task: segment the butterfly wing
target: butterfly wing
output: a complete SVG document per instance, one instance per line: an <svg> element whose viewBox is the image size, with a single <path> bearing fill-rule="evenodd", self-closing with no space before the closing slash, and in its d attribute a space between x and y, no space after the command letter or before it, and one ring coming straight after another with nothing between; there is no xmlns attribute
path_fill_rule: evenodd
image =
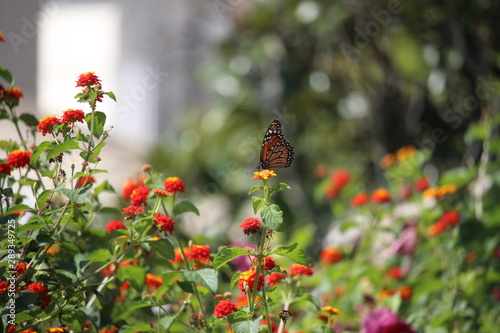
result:
<svg viewBox="0 0 500 333"><path fill-rule="evenodd" d="M279 120L274 120L269 126L264 137L261 149L260 158L260 162L257 168L260 170L274 168L286 167L290 166L294 158L293 146L285 139L283 134L281 124Z"/></svg>

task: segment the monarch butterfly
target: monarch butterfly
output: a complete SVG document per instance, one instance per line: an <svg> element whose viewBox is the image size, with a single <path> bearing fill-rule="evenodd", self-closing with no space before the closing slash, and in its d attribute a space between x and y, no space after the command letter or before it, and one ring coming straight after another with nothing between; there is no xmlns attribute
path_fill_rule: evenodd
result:
<svg viewBox="0 0 500 333"><path fill-rule="evenodd" d="M294 159L294 152L293 147L284 137L282 130L281 124L279 120L273 120L269 126L264 136L260 154L260 161L257 167L258 170L268 169L272 168L289 167Z"/></svg>

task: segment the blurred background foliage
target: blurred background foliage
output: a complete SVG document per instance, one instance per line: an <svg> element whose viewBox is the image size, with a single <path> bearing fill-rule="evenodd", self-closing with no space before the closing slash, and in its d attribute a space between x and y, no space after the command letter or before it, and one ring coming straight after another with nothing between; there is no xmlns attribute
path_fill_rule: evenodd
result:
<svg viewBox="0 0 500 333"><path fill-rule="evenodd" d="M292 213L285 208L285 217L291 225L302 220L313 221L321 229L332 221L330 207L318 183L335 169L348 168L360 190L370 190L385 184L378 160L384 155L406 145L430 149L435 165L426 166L430 170L455 167L478 158L481 145L471 141L467 147L463 136L471 123L477 122L483 112L496 112L493 107L500 71L500 2L490 0L350 1L311 1L277 0L252 2L242 1L216 1L219 14L231 16L233 23L232 33L218 48L218 58L199 69L199 77L214 96L213 102L200 109L187 111L182 117L181 126L175 136L165 137L152 154L155 167L167 174L180 175L202 195L223 194L231 197L231 209L236 210L244 203L249 204L247 190L251 184L250 175L258 163L261 140L270 121L276 117L282 121L286 137L295 147L296 160L288 170L277 170L280 178L293 187L284 201L297 208Z"/></svg>

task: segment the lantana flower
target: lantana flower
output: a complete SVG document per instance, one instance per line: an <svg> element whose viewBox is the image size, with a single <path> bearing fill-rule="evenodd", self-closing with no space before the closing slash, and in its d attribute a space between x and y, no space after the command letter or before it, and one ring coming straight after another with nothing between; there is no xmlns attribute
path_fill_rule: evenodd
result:
<svg viewBox="0 0 500 333"><path fill-rule="evenodd" d="M32 151L18 150L14 150L12 151L11 151L7 158L7 164L12 168L21 168L29 165L30 159L31 159Z"/></svg>
<svg viewBox="0 0 500 333"><path fill-rule="evenodd" d="M243 231L245 235L255 234L256 233L260 230L262 223L258 218L246 218L240 225L240 227Z"/></svg>
<svg viewBox="0 0 500 333"><path fill-rule="evenodd" d="M101 82L99 78L95 73L96 72L87 72L82 74L78 77L78 78L76 82L76 87L87 87L101 85Z"/></svg>
<svg viewBox="0 0 500 333"><path fill-rule="evenodd" d="M313 271L311 267L303 266L305 265L296 264L292 264L292 265L289 271L289 275L293 278L297 278L301 276L311 276L313 275Z"/></svg>
<svg viewBox="0 0 500 333"><path fill-rule="evenodd" d="M283 273L277 272L276 272L266 275L266 281L269 286L274 286L284 279L286 279L286 277Z"/></svg>
<svg viewBox="0 0 500 333"><path fill-rule="evenodd" d="M87 177L88 176L83 176L79 178L78 178L75 185L75 188L79 189L80 188L87 185L95 182L95 178L93 176Z"/></svg>
<svg viewBox="0 0 500 333"><path fill-rule="evenodd" d="M278 176L277 175L273 170L261 170L263 171L253 172L254 176L250 177L253 179L259 179L266 180L272 177Z"/></svg>
<svg viewBox="0 0 500 333"><path fill-rule="evenodd" d="M111 220L113 221L110 221L106 224L105 229L106 231L111 232L120 229L127 229L126 225L121 221L115 220Z"/></svg>
<svg viewBox="0 0 500 333"><path fill-rule="evenodd" d="M246 293L247 289L251 292L253 292L254 288L256 275L256 271L254 269L250 269L241 273L238 279L238 286L242 292ZM259 290L263 287L264 283L264 280L262 274L259 274L257 285L257 290Z"/></svg>
<svg viewBox="0 0 500 333"><path fill-rule="evenodd" d="M232 301L228 300L220 300L214 308L214 314L217 318L221 318L225 317L231 313L238 311L235 305Z"/></svg>
<svg viewBox="0 0 500 333"><path fill-rule="evenodd" d="M157 213L154 217L153 224L154 222L155 227L171 234L173 233L174 229L175 222L168 216L160 213Z"/></svg>
<svg viewBox="0 0 500 333"><path fill-rule="evenodd" d="M182 180L178 177L168 177L164 182L165 189L169 192L175 195L178 192L184 193L184 184Z"/></svg>
<svg viewBox="0 0 500 333"><path fill-rule="evenodd" d="M147 199L149 195L149 190L148 186L143 185L138 187L133 190L130 196L131 202L132 205L139 206L145 203L146 203Z"/></svg>
<svg viewBox="0 0 500 333"><path fill-rule="evenodd" d="M11 166L10 168L9 164L5 163L0 163L0 174L10 175L11 173Z"/></svg>
<svg viewBox="0 0 500 333"><path fill-rule="evenodd" d="M81 110L67 109L69 110L63 111L62 122L67 124L70 125L76 122L81 122L82 124L85 117L85 113Z"/></svg>
<svg viewBox="0 0 500 333"><path fill-rule="evenodd" d="M144 207L131 205L124 208L123 207L122 213L126 215L125 218L126 220L130 220L134 218L136 216L142 213L144 213L145 209Z"/></svg>
<svg viewBox="0 0 500 333"><path fill-rule="evenodd" d="M372 201L375 203L385 203L391 201L391 196L388 190L382 188L375 190L372 194Z"/></svg>
<svg viewBox="0 0 500 333"><path fill-rule="evenodd" d="M339 248L331 246L322 249L319 255L320 261L325 264L331 264L340 262L342 258L342 254Z"/></svg>
<svg viewBox="0 0 500 333"><path fill-rule="evenodd" d="M43 137L44 136L48 134L54 134L54 127L63 123L62 122L61 120L55 116L47 116L40 120L40 121L38 125L37 124L38 130L38 132L42 133Z"/></svg>
<svg viewBox="0 0 500 333"><path fill-rule="evenodd" d="M145 284L150 288L152 289L156 289L160 287L163 283L161 276L156 275L149 273L147 273L146 276Z"/></svg>

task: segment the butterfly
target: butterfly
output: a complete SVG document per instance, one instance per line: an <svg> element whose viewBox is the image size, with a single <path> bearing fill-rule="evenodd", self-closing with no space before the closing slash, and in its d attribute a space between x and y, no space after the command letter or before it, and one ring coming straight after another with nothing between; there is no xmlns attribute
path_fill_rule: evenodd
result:
<svg viewBox="0 0 500 333"><path fill-rule="evenodd" d="M272 121L267 130L263 139L260 156L260 161L257 167L258 170L268 169L272 168L289 167L294 159L294 152L293 147L284 137L280 121L276 119L277 120Z"/></svg>

